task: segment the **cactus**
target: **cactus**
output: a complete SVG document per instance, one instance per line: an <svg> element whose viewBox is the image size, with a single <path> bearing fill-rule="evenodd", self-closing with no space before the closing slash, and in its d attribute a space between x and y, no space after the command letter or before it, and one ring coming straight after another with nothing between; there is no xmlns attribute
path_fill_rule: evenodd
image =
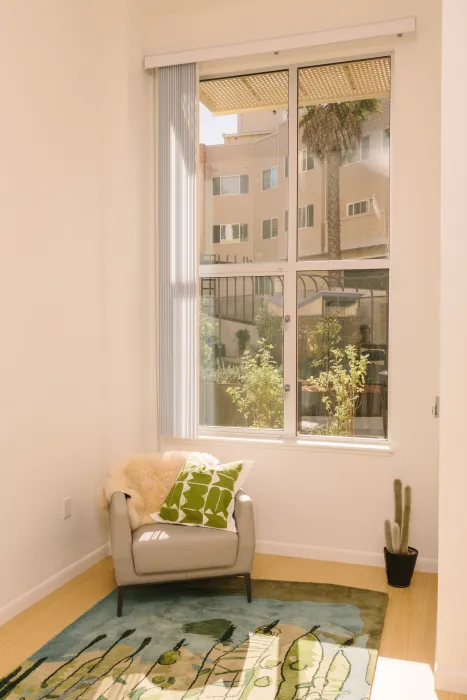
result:
<svg viewBox="0 0 467 700"><path fill-rule="evenodd" d="M409 548L409 531L411 512L411 499L412 491L410 486L406 486L404 490L404 499L402 496L402 483L400 479L394 480L394 500L395 498L394 511L395 515L393 524L387 519L384 524L385 532L386 547L389 552L396 553L408 554Z"/></svg>
<svg viewBox="0 0 467 700"><path fill-rule="evenodd" d="M394 481L394 501L395 509L394 522L398 524L400 529L402 527L402 509L403 511L402 502L402 482L399 478Z"/></svg>
<svg viewBox="0 0 467 700"><path fill-rule="evenodd" d="M411 496L412 492L410 486L406 486L404 490L404 506L402 527L401 536L401 541L400 552L404 554L408 554L409 542L409 531L411 512Z"/></svg>
<svg viewBox="0 0 467 700"><path fill-rule="evenodd" d="M394 553L400 553L401 541L401 532L400 527L398 523L394 523L392 527L392 537L393 547Z"/></svg>
<svg viewBox="0 0 467 700"><path fill-rule="evenodd" d="M392 536L390 520L385 520L385 533L386 547L389 552L393 552Z"/></svg>

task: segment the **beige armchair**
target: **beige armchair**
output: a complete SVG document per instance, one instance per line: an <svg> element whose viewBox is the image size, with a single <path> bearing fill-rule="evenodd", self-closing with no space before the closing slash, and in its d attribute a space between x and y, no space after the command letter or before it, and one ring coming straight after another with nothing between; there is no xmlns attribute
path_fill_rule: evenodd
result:
<svg viewBox="0 0 467 700"><path fill-rule="evenodd" d="M118 589L117 606L117 616L122 614L124 589L129 586L228 576L241 576L245 579L247 598L251 603L251 571L255 548L255 532L252 500L240 490L236 497L234 515L237 527L237 533L212 528L194 527L159 523L142 527L132 532L126 502L127 496L123 493L115 493L112 497L110 508L110 529L111 551Z"/></svg>

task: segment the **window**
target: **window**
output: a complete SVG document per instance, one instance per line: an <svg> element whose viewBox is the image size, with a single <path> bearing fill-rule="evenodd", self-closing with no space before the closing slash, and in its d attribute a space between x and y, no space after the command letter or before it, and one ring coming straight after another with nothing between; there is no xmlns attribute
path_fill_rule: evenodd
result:
<svg viewBox="0 0 467 700"><path fill-rule="evenodd" d="M306 149L302 149L299 153L299 166L300 172L305 172L314 169L314 160L311 152Z"/></svg>
<svg viewBox="0 0 467 700"><path fill-rule="evenodd" d="M216 426L282 430L284 409L283 366L283 277L274 275L252 277L248 276L220 277L215 278L214 294L204 295L203 279L201 283L199 403L199 421L201 426Z"/></svg>
<svg viewBox="0 0 467 700"><path fill-rule="evenodd" d="M278 236L278 218L271 218L273 219L263 220L262 223L262 238L267 239L274 238Z"/></svg>
<svg viewBox="0 0 467 700"><path fill-rule="evenodd" d="M349 217L363 214L370 213L372 209L372 200L365 200L357 202L347 204L347 214Z"/></svg>
<svg viewBox="0 0 467 700"><path fill-rule="evenodd" d="M258 430L270 440L280 431L281 439L308 442L383 440L388 437L389 329L390 260L389 255L389 154L381 145L390 124L390 57L380 57L342 63L298 67L268 73L216 78L200 84L200 100L215 117L234 113L238 139L229 138L229 126L221 127L225 137L215 145L202 146L199 165L204 168L200 240L203 265L199 266L201 306L200 328L200 421L203 435L228 434ZM248 187L244 197L210 197L211 180L219 195L232 186L218 174L233 171L248 173ZM354 92L350 101L347 76L353 75ZM349 156L348 146L358 134L358 146ZM289 145L296 149L290 161ZM282 109L288 118L282 123Z"/></svg>
<svg viewBox="0 0 467 700"><path fill-rule="evenodd" d="M245 194L249 192L249 175L235 175L233 176L226 176L214 177L212 180L212 193L214 196L219 195L224 195Z"/></svg>
<svg viewBox="0 0 467 700"><path fill-rule="evenodd" d="M343 159L343 164L348 165L354 163L360 162L369 158L370 158L370 136L368 135L362 137L358 145L351 152L346 154Z"/></svg>
<svg viewBox="0 0 467 700"><path fill-rule="evenodd" d="M289 128L288 117L289 70L243 75L240 80L235 76L218 79L201 80L199 84L199 152L198 165L200 176L197 180L200 230L199 235L199 261L202 265L261 263L282 261L287 257L288 237L282 225L282 217L277 235L278 245L265 245L261 232L262 220L281 215L289 206ZM214 226L232 222L249 223L248 235L233 239L236 244L243 241L249 242L232 252L229 245L217 245L230 240L228 232L221 240L221 231ZM262 104L267 95L279 100L278 105ZM230 107L225 105L228 93L231 97ZM235 103L238 96L242 103Z"/></svg>
<svg viewBox="0 0 467 700"><path fill-rule="evenodd" d="M239 241L248 241L248 224L229 224L213 225L213 243Z"/></svg>
<svg viewBox="0 0 467 700"><path fill-rule="evenodd" d="M299 207L298 214L298 228L301 229L311 227L313 226L314 213L314 209L312 204L305 206Z"/></svg>
<svg viewBox="0 0 467 700"><path fill-rule="evenodd" d="M278 167L276 166L262 172L262 189L265 190L279 186L278 185Z"/></svg>
<svg viewBox="0 0 467 700"><path fill-rule="evenodd" d="M388 335L388 270L352 270L350 275L347 271L334 269L326 271L299 271L297 276L298 320L298 433L305 435L331 435L387 438Z"/></svg>

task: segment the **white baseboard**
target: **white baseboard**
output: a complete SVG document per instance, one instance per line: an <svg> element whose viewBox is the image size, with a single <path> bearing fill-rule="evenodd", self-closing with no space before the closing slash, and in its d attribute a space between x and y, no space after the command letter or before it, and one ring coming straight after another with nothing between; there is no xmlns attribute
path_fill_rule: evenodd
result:
<svg viewBox="0 0 467 700"><path fill-rule="evenodd" d="M52 576L20 596L12 600L4 606L0 608L0 626L43 598L80 574L93 565L106 557L109 553L109 544L107 543Z"/></svg>
<svg viewBox="0 0 467 700"><path fill-rule="evenodd" d="M379 553L342 549L335 549L309 545L259 540L256 544L256 551L260 553L336 562L357 564L380 567L384 567L384 557L383 552ZM437 573L438 561L433 559L418 557L416 570L431 573Z"/></svg>
<svg viewBox="0 0 467 700"><path fill-rule="evenodd" d="M467 694L467 671L457 671L453 669L444 669L436 668L435 673L435 689L462 694Z"/></svg>

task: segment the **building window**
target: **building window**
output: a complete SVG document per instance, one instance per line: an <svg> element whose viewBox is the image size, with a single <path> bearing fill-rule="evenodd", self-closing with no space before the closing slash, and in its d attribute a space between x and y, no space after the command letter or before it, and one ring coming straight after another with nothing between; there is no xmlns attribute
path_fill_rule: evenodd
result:
<svg viewBox="0 0 467 700"><path fill-rule="evenodd" d="M214 177L212 180L212 192L213 196L222 195L232 195L245 194L249 192L249 175L235 175L233 176L226 176Z"/></svg>
<svg viewBox="0 0 467 700"><path fill-rule="evenodd" d="M262 172L262 189L265 190L279 186L278 185L278 168L279 167L275 166Z"/></svg>
<svg viewBox="0 0 467 700"><path fill-rule="evenodd" d="M284 177L287 179L289 175L289 159L288 155L284 157Z"/></svg>
<svg viewBox="0 0 467 700"><path fill-rule="evenodd" d="M288 210L285 210L284 215L284 232L288 232L288 217L289 213Z"/></svg>
<svg viewBox="0 0 467 700"><path fill-rule="evenodd" d="M248 224L244 223L242 224L229 224L213 225L212 229L213 233L213 243L240 241L248 241Z"/></svg>
<svg viewBox="0 0 467 700"><path fill-rule="evenodd" d="M314 208L312 204L304 206L298 208L298 228L301 229L311 227L314 225Z"/></svg>
<svg viewBox="0 0 467 700"><path fill-rule="evenodd" d="M271 218L273 219L262 220L262 238L267 239L274 238L278 236L278 218Z"/></svg>
<svg viewBox="0 0 467 700"><path fill-rule="evenodd" d="M372 210L372 200L363 200L361 201L347 204L347 214L349 217L364 214L370 213Z"/></svg>
<svg viewBox="0 0 467 700"><path fill-rule="evenodd" d="M306 149L302 149L299 153L299 166L300 172L305 172L314 169L314 161L312 153Z"/></svg>
<svg viewBox="0 0 467 700"><path fill-rule="evenodd" d="M343 160L343 165L348 165L354 163L360 162L369 158L370 158L370 137L371 136L367 135L362 137L359 143L351 152L344 155Z"/></svg>

